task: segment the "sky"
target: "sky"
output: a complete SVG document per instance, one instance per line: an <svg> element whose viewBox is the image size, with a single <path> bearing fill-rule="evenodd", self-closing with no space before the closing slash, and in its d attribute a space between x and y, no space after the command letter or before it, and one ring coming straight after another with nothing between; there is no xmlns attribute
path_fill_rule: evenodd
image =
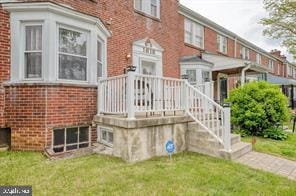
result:
<svg viewBox="0 0 296 196"><path fill-rule="evenodd" d="M292 56L288 54L285 48L281 46L280 41L271 39L263 35L263 25L259 24L260 19L268 16L268 14L265 10L263 6L263 0L180 0L181 4L182 4L191 9L233 32L241 37L262 48L267 51L269 51L273 49L277 49L282 51L284 55L288 56L288 59L292 61Z"/></svg>

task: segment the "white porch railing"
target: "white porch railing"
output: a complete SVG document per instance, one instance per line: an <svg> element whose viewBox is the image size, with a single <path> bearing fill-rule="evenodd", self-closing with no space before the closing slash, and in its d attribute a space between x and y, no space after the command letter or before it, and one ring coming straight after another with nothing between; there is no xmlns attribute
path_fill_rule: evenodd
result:
<svg viewBox="0 0 296 196"><path fill-rule="evenodd" d="M139 74L129 71L127 75L113 77L99 81L98 94L98 114L119 114L126 115L130 119L135 119L136 113L151 112L168 112L183 111L187 113L192 119L198 123L222 144L224 145L225 150L229 151L231 149L230 144L230 109L222 107L211 98L203 93L197 88L189 84L187 80L182 80L178 79L153 76Z"/></svg>
<svg viewBox="0 0 296 196"><path fill-rule="evenodd" d="M214 99L214 82L212 81L210 82L205 82L201 84L199 83L192 84L194 87L198 89L198 90L212 99Z"/></svg>

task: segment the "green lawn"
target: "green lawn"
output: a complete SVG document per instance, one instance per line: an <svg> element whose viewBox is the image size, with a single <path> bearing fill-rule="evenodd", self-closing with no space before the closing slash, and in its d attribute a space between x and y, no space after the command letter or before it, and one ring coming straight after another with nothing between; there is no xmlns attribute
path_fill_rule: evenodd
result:
<svg viewBox="0 0 296 196"><path fill-rule="evenodd" d="M260 152L271 154L284 157L296 161L296 133L289 133L288 138L287 140L283 141L281 141L269 139L258 137L256 137L256 143L253 148L253 150ZM251 142L252 138L250 137L242 137L242 141L249 142Z"/></svg>
<svg viewBox="0 0 296 196"><path fill-rule="evenodd" d="M93 155L79 158L57 161L49 161L38 153L10 152L6 153L0 153L0 185L33 185L33 195L91 195L95 194L110 195L195 195L283 195L291 195L296 193L296 181L291 181L285 178L261 171L251 169L245 166L232 162L209 157L193 153L183 153L173 156L173 160L169 161L167 157L163 157L139 163L133 164L125 163L119 159L106 156Z"/></svg>

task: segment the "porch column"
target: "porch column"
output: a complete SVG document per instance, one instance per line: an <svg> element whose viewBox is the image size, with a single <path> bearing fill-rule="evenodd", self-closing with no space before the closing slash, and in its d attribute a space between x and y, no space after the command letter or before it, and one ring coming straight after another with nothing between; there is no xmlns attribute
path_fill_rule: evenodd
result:
<svg viewBox="0 0 296 196"><path fill-rule="evenodd" d="M294 109L294 87L295 86L291 85L291 94L290 98L291 102L291 108Z"/></svg>
<svg viewBox="0 0 296 196"><path fill-rule="evenodd" d="M126 86L127 92L127 107L128 119L135 119L135 107L134 103L135 89L134 80L135 82L135 72L131 71L129 71L127 75L127 88Z"/></svg>
<svg viewBox="0 0 296 196"><path fill-rule="evenodd" d="M230 124L231 120L231 107L230 109L231 104L230 103L226 103L222 106L224 106L224 136L223 140L224 144L224 150L228 152L232 151L231 150L231 122Z"/></svg>

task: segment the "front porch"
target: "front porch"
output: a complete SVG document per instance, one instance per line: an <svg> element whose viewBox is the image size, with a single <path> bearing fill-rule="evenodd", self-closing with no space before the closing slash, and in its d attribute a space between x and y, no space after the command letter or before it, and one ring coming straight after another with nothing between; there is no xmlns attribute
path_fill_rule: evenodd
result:
<svg viewBox="0 0 296 196"><path fill-rule="evenodd" d="M230 116L230 107L223 108L212 99L193 86L186 80L139 74L131 71L125 75L109 78L99 81L98 94L98 114L94 118L94 123L97 125L99 146L97 152L99 153L107 150L112 155L120 157L127 161L134 162L144 160L156 156L162 156L166 154L165 147L165 143L169 140L173 140L176 147L176 152L188 151L198 152L222 158L233 159L242 154L251 150L250 145L243 144L237 136L231 135Z"/></svg>

